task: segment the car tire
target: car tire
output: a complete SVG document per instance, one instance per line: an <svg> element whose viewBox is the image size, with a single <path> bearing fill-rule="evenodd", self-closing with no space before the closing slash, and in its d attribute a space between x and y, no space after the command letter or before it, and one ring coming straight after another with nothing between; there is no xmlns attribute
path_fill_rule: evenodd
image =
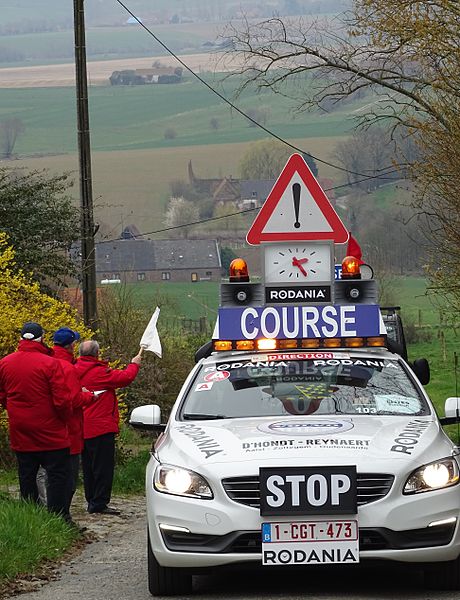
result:
<svg viewBox="0 0 460 600"><path fill-rule="evenodd" d="M435 590L460 590L460 556L456 560L447 562L431 563L424 567L424 581L426 589Z"/></svg>
<svg viewBox="0 0 460 600"><path fill-rule="evenodd" d="M192 575L185 570L180 568L162 567L156 559L151 548L150 537L148 533L147 545L148 563L148 588L152 596L170 596L190 594L192 591Z"/></svg>

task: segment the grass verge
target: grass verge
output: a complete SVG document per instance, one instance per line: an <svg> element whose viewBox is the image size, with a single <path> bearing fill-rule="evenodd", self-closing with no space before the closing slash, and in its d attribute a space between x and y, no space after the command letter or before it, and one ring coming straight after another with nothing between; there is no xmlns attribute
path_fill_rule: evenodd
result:
<svg viewBox="0 0 460 600"><path fill-rule="evenodd" d="M61 518L50 513L44 508L35 504L0 496L0 582L16 577L20 574L29 572L37 568L43 561L55 559L63 554L79 536L78 532L72 528Z"/></svg>
<svg viewBox="0 0 460 600"><path fill-rule="evenodd" d="M137 454L128 456L122 464L117 466L114 476L113 489L113 495L119 495L144 494L145 488L145 469L150 455L148 449L141 449Z"/></svg>

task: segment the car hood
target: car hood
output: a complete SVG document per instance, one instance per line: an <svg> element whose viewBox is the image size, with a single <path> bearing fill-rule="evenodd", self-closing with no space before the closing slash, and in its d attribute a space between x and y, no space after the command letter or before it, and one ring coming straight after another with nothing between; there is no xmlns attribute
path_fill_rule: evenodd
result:
<svg viewBox="0 0 460 600"><path fill-rule="evenodd" d="M156 447L158 459L164 463L174 464L201 471L203 466L245 463L252 463L250 469L254 470L254 461L260 464L293 465L310 462L328 464L355 464L359 467L394 465L395 460L407 463L415 461L426 462L450 455L450 445L437 419L433 417L381 416L344 416L284 418L253 418L184 422L172 421Z"/></svg>

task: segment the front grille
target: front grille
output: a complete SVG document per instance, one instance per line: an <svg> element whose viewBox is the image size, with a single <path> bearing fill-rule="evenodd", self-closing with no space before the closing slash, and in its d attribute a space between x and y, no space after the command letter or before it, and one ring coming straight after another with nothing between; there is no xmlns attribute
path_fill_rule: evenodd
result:
<svg viewBox="0 0 460 600"><path fill-rule="evenodd" d="M256 508L260 508L260 500L259 477L257 475L253 476L228 478L222 480L223 487L231 500L244 505ZM370 474L358 473L357 478L357 494L358 506L364 505L381 499L388 494L394 481L394 476L389 474Z"/></svg>

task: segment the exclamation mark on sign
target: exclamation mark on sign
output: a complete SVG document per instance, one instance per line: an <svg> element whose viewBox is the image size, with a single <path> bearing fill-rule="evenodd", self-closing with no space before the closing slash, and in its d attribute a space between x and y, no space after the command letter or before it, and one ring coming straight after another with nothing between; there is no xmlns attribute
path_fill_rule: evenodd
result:
<svg viewBox="0 0 460 600"><path fill-rule="evenodd" d="M301 185L298 183L294 183L292 187L293 198L294 204L295 217L296 221L294 223L294 227L298 229L299 227L300 229L299 215L300 199L301 189Z"/></svg>

